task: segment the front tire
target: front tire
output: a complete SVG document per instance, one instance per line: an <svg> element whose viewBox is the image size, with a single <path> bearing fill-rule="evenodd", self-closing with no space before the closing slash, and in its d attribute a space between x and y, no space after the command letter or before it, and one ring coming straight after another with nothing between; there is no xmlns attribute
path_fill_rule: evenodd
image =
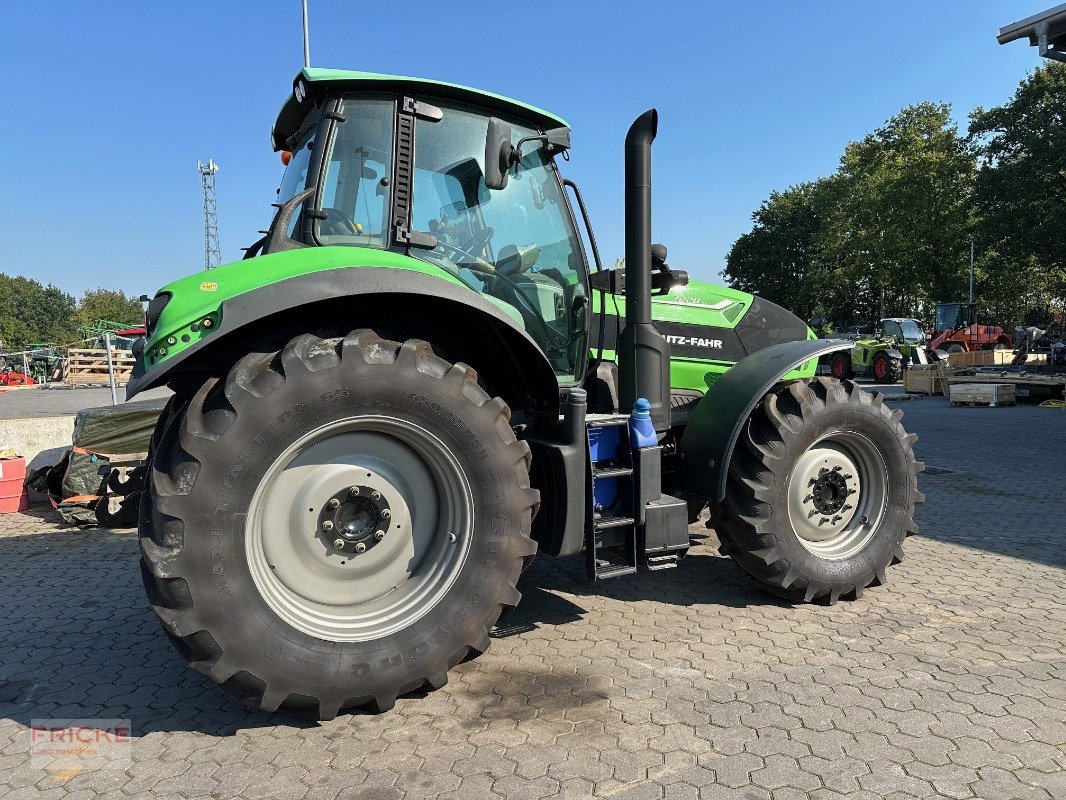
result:
<svg viewBox="0 0 1066 800"><path fill-rule="evenodd" d="M152 452L152 469L140 520L142 573L150 602L176 649L189 664L246 704L266 711L283 710L327 720L348 709L388 710L400 694L443 687L449 668L486 650L492 625L520 600L515 582L536 548L529 535L540 496L529 485L530 448L514 438L507 404L484 393L470 367L443 361L425 341L391 342L364 330L334 340L301 334L279 352L249 354L236 363L224 379L210 379L185 406L163 423Z"/></svg>
<svg viewBox="0 0 1066 800"><path fill-rule="evenodd" d="M892 357L884 351L880 351L874 355L871 365L871 371L875 380L880 383L893 384L898 382L902 376L902 363L900 359Z"/></svg>
<svg viewBox="0 0 1066 800"><path fill-rule="evenodd" d="M916 532L914 507L924 499L917 489L916 475L924 466L915 460L912 446L917 437L906 432L900 423L901 411L887 409L880 395L869 394L853 383L820 378L808 382L795 382L767 396L752 415L737 444L730 467L723 524L719 528L722 553L732 557L742 572L770 591L793 601L825 600L833 604L839 597L858 598L867 586L883 584L887 567L903 559L903 539Z"/></svg>

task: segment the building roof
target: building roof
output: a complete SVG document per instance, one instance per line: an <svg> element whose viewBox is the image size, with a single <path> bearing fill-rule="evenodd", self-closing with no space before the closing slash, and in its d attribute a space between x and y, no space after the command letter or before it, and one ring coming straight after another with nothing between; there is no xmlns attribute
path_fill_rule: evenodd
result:
<svg viewBox="0 0 1066 800"><path fill-rule="evenodd" d="M1066 3L1057 6L1001 28L997 40L1001 45L1026 37L1032 46L1038 46L1040 55L1055 60L1066 61Z"/></svg>
<svg viewBox="0 0 1066 800"><path fill-rule="evenodd" d="M272 144L275 150L284 149L286 139L297 131L311 105L306 100L296 101L296 85L302 82L303 90L312 100L335 88L348 88L358 90L400 91L405 90L421 95L469 103L524 120L539 128L569 127L563 119L543 109L497 94L457 84L421 78L356 71L316 68L304 68L293 80L294 93L290 95L280 111L272 132Z"/></svg>

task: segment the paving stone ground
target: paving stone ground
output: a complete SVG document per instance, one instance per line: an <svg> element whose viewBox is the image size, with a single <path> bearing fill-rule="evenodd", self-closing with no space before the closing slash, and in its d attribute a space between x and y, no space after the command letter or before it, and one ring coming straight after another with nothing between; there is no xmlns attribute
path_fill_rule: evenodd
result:
<svg viewBox="0 0 1066 800"><path fill-rule="evenodd" d="M247 711L180 663L145 604L137 571L137 547L130 532L65 530L46 512L0 517L0 798L133 797L178 798L531 798L731 798L783 800L846 798L1066 798L1066 412L1026 406L994 409L949 408L942 397L901 402L921 458L944 472L922 475L921 533L907 542L907 560L890 571L889 584L834 607L789 606L747 585L716 551L713 533L693 527L708 537L677 570L591 585L583 579L581 559L538 560L521 582L525 598L486 656L453 670L449 686L427 697L402 700L385 716L347 716L321 725ZM125 769L34 769L28 756L31 719L130 718L134 730L129 763Z"/></svg>

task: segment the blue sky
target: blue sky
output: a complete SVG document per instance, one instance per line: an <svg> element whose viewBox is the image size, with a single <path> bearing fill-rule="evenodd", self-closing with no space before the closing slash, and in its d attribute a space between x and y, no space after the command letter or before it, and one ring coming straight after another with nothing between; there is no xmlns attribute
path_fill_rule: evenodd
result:
<svg viewBox="0 0 1066 800"><path fill-rule="evenodd" d="M622 141L630 120L650 105L659 108L660 126L654 153L654 238L670 246L671 264L704 279L716 279L732 241L750 228L750 214L770 191L830 173L846 143L862 136L905 105L925 100L950 102L961 124L972 107L1001 103L1038 60L1035 50L1020 42L1002 48L994 41L998 27L1054 5L1054 0L920 0L632 3L628 2L371 2L310 0L312 64L424 76L490 89L550 109L573 125L573 157L564 171L582 186L607 263L622 254ZM302 62L299 0L136 2L36 0L6 3L0 34L0 74L4 75L0 135L7 149L0 213L4 232L0 272L28 275L76 294L99 285L140 295L202 267L202 210L196 159L212 157L219 163L218 198L223 259L233 261L267 223L282 167L267 143L272 121Z"/></svg>

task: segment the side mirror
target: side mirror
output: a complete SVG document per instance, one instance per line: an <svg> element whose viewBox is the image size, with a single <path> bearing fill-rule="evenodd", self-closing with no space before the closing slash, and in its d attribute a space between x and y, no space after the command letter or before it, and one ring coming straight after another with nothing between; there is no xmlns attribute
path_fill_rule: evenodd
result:
<svg viewBox="0 0 1066 800"><path fill-rule="evenodd" d="M571 146L571 132L569 128L565 127L560 127L547 130L544 137L546 144L553 150L569 150Z"/></svg>
<svg viewBox="0 0 1066 800"><path fill-rule="evenodd" d="M507 186L512 156L514 148L511 141L511 128L509 124L497 118L493 117L489 119L485 145L484 176L486 187L491 190L501 190Z"/></svg>

